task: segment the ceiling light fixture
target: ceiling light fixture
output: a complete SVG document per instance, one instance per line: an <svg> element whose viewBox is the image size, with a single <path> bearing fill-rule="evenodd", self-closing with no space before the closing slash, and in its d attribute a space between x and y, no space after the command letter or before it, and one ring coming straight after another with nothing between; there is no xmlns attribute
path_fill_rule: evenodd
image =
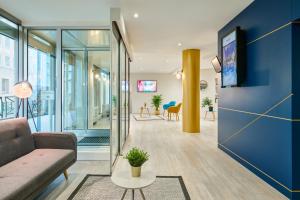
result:
<svg viewBox="0 0 300 200"><path fill-rule="evenodd" d="M134 13L133 17L135 18L139 18L139 14L138 13Z"/></svg>
<svg viewBox="0 0 300 200"><path fill-rule="evenodd" d="M178 43L179 48L181 45L182 47L182 43Z"/></svg>
<svg viewBox="0 0 300 200"><path fill-rule="evenodd" d="M179 71L176 71L175 75L178 80L180 80L182 78L183 72L182 70L177 70Z"/></svg>

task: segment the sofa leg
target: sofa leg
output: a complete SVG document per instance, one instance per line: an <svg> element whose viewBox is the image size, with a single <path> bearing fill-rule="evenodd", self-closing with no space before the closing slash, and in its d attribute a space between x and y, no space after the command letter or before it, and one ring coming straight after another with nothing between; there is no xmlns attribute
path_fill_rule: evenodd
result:
<svg viewBox="0 0 300 200"><path fill-rule="evenodd" d="M63 174L64 174L65 179L68 180L68 174L67 170L64 170Z"/></svg>

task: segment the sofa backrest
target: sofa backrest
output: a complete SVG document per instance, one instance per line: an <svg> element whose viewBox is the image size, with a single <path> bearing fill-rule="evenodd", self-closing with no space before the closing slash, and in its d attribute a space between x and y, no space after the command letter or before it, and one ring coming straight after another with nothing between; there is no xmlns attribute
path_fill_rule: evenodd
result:
<svg viewBox="0 0 300 200"><path fill-rule="evenodd" d="M24 155L29 153L34 150L34 143L30 128L26 118L16 118L18 119L14 119L4 120L0 121L0 167Z"/></svg>

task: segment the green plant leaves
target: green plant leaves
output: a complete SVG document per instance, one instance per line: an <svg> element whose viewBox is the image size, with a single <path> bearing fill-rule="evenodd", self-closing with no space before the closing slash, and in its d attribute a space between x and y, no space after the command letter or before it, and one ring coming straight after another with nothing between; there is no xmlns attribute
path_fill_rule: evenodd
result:
<svg viewBox="0 0 300 200"><path fill-rule="evenodd" d="M157 111L162 102L162 95L153 95L152 100L152 104L156 109Z"/></svg>
<svg viewBox="0 0 300 200"><path fill-rule="evenodd" d="M211 99L207 97L205 97L204 99L203 97L202 103L202 107L208 106L212 106L213 104Z"/></svg>
<svg viewBox="0 0 300 200"><path fill-rule="evenodd" d="M125 159L127 159L131 166L134 167L139 167L143 165L149 158L149 154L146 152L136 147L133 148L128 152L124 158Z"/></svg>

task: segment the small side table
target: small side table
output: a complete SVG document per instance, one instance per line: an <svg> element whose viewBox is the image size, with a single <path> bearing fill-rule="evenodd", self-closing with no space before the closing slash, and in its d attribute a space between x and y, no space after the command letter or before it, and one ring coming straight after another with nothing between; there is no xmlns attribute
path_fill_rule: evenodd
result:
<svg viewBox="0 0 300 200"><path fill-rule="evenodd" d="M211 113L213 118L213 121L215 121L215 111L206 111L205 114L204 120L205 119L207 118L207 113Z"/></svg>
<svg viewBox="0 0 300 200"><path fill-rule="evenodd" d="M142 106L140 109L140 117L143 117L144 112L146 111L149 116L151 116L149 108L146 106Z"/></svg>
<svg viewBox="0 0 300 200"><path fill-rule="evenodd" d="M135 190L139 190L141 194L143 200L145 200L145 196L142 189L149 186L155 182L156 178L155 174L152 171L148 170L143 171L143 168L142 170L141 177L132 177L130 171L131 170L126 170L118 171L112 174L111 179L114 184L125 189L125 190L121 198L121 200L125 198L127 191L130 190L132 191L132 200L134 200L135 196Z"/></svg>

